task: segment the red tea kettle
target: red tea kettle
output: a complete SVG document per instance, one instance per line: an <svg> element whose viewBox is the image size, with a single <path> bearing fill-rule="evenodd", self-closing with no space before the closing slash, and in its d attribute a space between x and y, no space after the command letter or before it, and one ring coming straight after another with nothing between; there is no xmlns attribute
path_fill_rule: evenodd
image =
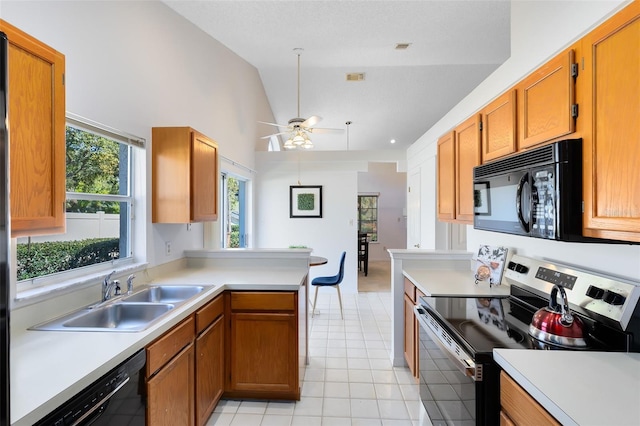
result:
<svg viewBox="0 0 640 426"><path fill-rule="evenodd" d="M569 349L584 349L588 346L584 338L584 325L580 318L571 314L568 305L568 301L566 293L563 287L554 285L550 295L549 306L539 309L534 315L529 328L529 334L533 339L534 344L540 349L564 348ZM558 291L560 294L562 302L559 306L556 300Z"/></svg>

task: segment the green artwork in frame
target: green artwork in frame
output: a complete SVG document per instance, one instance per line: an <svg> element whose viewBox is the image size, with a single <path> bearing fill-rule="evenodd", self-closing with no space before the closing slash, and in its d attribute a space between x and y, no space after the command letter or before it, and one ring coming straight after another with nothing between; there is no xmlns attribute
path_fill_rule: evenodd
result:
<svg viewBox="0 0 640 426"><path fill-rule="evenodd" d="M304 185L302 186L290 186L290 218L322 218L322 186L310 185Z"/></svg>
<svg viewBox="0 0 640 426"><path fill-rule="evenodd" d="M297 206L298 210L303 211L313 211L314 209L315 194L309 193L300 193L297 197Z"/></svg>

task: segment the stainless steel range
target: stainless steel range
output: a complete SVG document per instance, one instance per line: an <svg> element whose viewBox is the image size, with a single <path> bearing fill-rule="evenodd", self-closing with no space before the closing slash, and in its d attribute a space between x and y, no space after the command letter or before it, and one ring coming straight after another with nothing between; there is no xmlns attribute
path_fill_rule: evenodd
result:
<svg viewBox="0 0 640 426"><path fill-rule="evenodd" d="M571 266L514 255L505 270L505 277L510 286L510 295L502 297L422 297L414 310L420 325L419 363L421 399L434 425L460 425L465 424L492 425L499 424L499 368L493 360L492 352L494 348L613 351L640 352L640 283L605 275ZM572 346L573 339L558 340L531 327L535 315L540 312L560 315L563 304L568 308L568 312L580 326L585 344ZM563 295L562 301L555 301L557 292Z"/></svg>

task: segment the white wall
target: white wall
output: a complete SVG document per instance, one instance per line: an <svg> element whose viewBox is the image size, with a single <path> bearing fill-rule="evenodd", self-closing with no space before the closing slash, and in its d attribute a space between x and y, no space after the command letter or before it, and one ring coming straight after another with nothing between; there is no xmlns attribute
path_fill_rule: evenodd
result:
<svg viewBox="0 0 640 426"><path fill-rule="evenodd" d="M433 188L435 184L435 170L431 168L432 160L436 155L437 139L557 53L588 32L627 3L616 0L603 1L512 1L511 12L511 57L407 150L408 172L419 169L423 172L423 187ZM640 278L640 246L599 244L582 244L545 241L490 232L477 231L467 226L467 249L474 252L480 243L503 245L514 248L518 253L530 256L550 258L636 279ZM420 218L422 230L438 228L433 212L423 210ZM423 206L435 199L435 192L423 193L426 200L422 201Z"/></svg>
<svg viewBox="0 0 640 426"><path fill-rule="evenodd" d="M389 255L386 249L398 249L405 248L407 244L407 224L405 212L407 203L406 190L406 172L398 172L396 163L384 163L370 162L368 166L368 172L358 172L358 193L378 193L378 242L369 244L369 260L382 260L389 261Z"/></svg>
<svg viewBox="0 0 640 426"><path fill-rule="evenodd" d="M401 163L400 170L404 170L404 152L367 152L297 151L295 152L266 152L256 153L257 176L256 183L256 216L256 248L280 248L292 245L304 245L313 249L313 254L329 258L329 264L310 268L310 278L323 275L333 275L337 272L339 256L342 251L346 251L345 276L341 289L346 293L357 293L357 210L358 172L367 172L369 161L397 161ZM289 186L300 185L322 185L323 207L322 218L289 218Z"/></svg>
<svg viewBox="0 0 640 426"><path fill-rule="evenodd" d="M158 1L1 1L0 14L2 18L65 54L66 60L66 91L67 111L144 138L148 142L146 154L136 160L136 166L148 167L146 179L136 180L136 193L146 201L138 204L136 214L138 238L146 243L134 250L138 259L144 260L144 255L152 266L183 257L183 249L203 248L203 224L195 224L189 232L186 225L150 225L150 208L151 192L150 172L151 128L155 126L190 126L216 140L221 154L247 167L254 168L254 152L259 136L256 131L258 120L273 121L273 117L257 70L235 54ZM164 256L164 241L172 242L172 256Z"/></svg>

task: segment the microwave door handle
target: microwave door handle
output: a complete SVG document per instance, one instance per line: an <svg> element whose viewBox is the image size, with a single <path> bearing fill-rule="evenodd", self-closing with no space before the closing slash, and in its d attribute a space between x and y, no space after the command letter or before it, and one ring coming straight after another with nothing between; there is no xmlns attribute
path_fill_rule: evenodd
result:
<svg viewBox="0 0 640 426"><path fill-rule="evenodd" d="M527 172L521 177L520 181L517 186L516 193L516 207L518 218L525 232L529 233L529 221L525 219L523 212L522 195L523 188L526 183L528 183L529 177L529 173Z"/></svg>

